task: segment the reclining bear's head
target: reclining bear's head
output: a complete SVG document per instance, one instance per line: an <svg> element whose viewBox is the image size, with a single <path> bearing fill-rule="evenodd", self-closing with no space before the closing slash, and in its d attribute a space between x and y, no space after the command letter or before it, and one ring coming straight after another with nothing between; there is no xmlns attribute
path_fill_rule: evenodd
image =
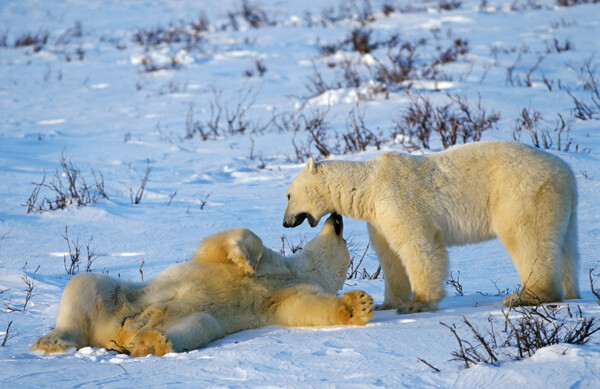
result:
<svg viewBox="0 0 600 389"><path fill-rule="evenodd" d="M343 236L343 221L342 216L336 213L332 213L328 218L319 234L305 245L304 250L307 251L319 251L323 252L325 251L336 252L338 251L347 252L346 242Z"/></svg>
<svg viewBox="0 0 600 389"><path fill-rule="evenodd" d="M296 254L298 263L303 261L301 268L308 269L312 269L311 281L319 285L328 293L335 293L343 287L350 258L346 243L343 237L343 226L342 217L336 213L332 213L324 224L320 233L314 238L306 244L302 251Z"/></svg>
<svg viewBox="0 0 600 389"><path fill-rule="evenodd" d="M315 227L324 215L331 212L325 204L321 195L317 192L320 185L319 174L319 168L311 157L307 163L306 167L292 182L286 194L287 199L287 203L284 217L283 226L287 228L297 226L307 219L311 227Z"/></svg>

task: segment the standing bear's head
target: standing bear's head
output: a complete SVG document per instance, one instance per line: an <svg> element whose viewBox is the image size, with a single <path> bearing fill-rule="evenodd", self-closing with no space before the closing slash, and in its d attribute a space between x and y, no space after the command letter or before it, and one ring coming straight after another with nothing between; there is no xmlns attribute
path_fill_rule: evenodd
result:
<svg viewBox="0 0 600 389"><path fill-rule="evenodd" d="M323 215L336 211L327 205L321 193L323 183L321 170L311 157L307 162L305 169L300 172L297 177L293 180L286 193L287 199L287 203L284 215L283 226L287 228L297 226L307 219L311 227L316 227Z"/></svg>

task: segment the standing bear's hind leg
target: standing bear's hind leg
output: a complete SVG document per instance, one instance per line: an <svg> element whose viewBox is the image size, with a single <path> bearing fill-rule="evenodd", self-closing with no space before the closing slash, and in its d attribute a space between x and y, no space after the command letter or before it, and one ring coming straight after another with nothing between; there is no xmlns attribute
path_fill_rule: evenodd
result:
<svg viewBox="0 0 600 389"><path fill-rule="evenodd" d="M561 250L561 282L565 299L579 299L580 295L578 281L579 255L577 243L577 217L575 208L572 212L571 216L563 244Z"/></svg>
<svg viewBox="0 0 600 389"><path fill-rule="evenodd" d="M526 212L520 217L511 219L507 218L497 229L499 238L504 245L518 272L521 284L521 292L508 296L502 301L505 306L518 305L537 305L541 303L561 301L563 297L560 279L561 267L561 246L564 239L565 229L559 210L550 210L546 211L538 209L544 202L540 201L537 211ZM547 202L544 204L556 204L556 202Z"/></svg>

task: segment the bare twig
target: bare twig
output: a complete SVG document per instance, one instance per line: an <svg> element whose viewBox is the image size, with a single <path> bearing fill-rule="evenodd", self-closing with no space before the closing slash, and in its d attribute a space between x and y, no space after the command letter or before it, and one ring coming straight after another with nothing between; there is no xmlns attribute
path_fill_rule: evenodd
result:
<svg viewBox="0 0 600 389"><path fill-rule="evenodd" d="M375 273L371 276L371 279L377 279L379 277L381 270L381 265L378 265L378 268L377 268Z"/></svg>
<svg viewBox="0 0 600 389"><path fill-rule="evenodd" d="M360 110L357 102L355 109L351 110L348 116L347 125L347 132L342 136L346 145L344 152L349 153L364 151L370 145L374 145L379 151L382 141L383 140L366 127L364 120L364 112Z"/></svg>
<svg viewBox="0 0 600 389"><path fill-rule="evenodd" d="M484 348L488 354L492 362L498 362L498 360L494 353L493 353L485 339L476 331L468 320L463 316L462 318L464 323L470 328L476 338Z"/></svg>
<svg viewBox="0 0 600 389"><path fill-rule="evenodd" d="M79 268L81 249L78 238L74 241L69 240L68 233L68 226L65 226L65 234L61 237L66 241L68 248L69 263L67 267L67 255L64 255L64 266L67 274L71 275L76 274ZM74 243L72 248L71 243Z"/></svg>
<svg viewBox="0 0 600 389"><path fill-rule="evenodd" d="M531 76L533 73L539 66L544 59L545 58L544 56L540 56L537 61L530 69L527 73L526 76L525 80L525 84L527 87L531 87L532 85Z"/></svg>
<svg viewBox="0 0 600 389"><path fill-rule="evenodd" d="M167 206L171 206L170 205L172 201L176 195L177 194L177 190L172 194L170 195L169 200L167 204Z"/></svg>
<svg viewBox="0 0 600 389"><path fill-rule="evenodd" d="M65 241L66 241L68 249L68 257L64 254L64 266L67 274L72 275L76 274L79 270L82 258L82 247L80 246L78 237L74 240L70 240L68 236L68 226L65 226L65 232L62 236ZM91 243L93 240L93 235L86 245L86 259L87 259L85 271L90 273L92 265L96 258L95 251L91 247Z"/></svg>
<svg viewBox="0 0 600 389"><path fill-rule="evenodd" d="M417 359L418 361L423 363L432 369L436 372L440 372L441 370L435 367L426 361L419 357L417 357Z"/></svg>
<svg viewBox="0 0 600 389"><path fill-rule="evenodd" d="M597 303L600 304L600 290L596 290L593 277L593 272L597 269L600 264L600 262L594 266L594 267L589 270L589 278L591 291L596 299Z"/></svg>
<svg viewBox="0 0 600 389"><path fill-rule="evenodd" d="M325 121L331 107L329 105L326 111L315 110L310 118L303 115L302 116L304 123L305 130L309 133L309 139L312 141L322 157L327 157L332 154L330 148L326 142L326 138L328 123Z"/></svg>
<svg viewBox="0 0 600 389"><path fill-rule="evenodd" d="M91 271L91 267L95 259L96 255L95 256L95 251L90 249L90 245L93 239L93 236L92 236L86 246L87 261L85 270L86 272L90 272Z"/></svg>
<svg viewBox="0 0 600 389"><path fill-rule="evenodd" d="M482 105L480 96L474 109L470 106L466 97L455 95L447 95L450 100L449 104L434 106L429 99L419 94L414 95L409 94L412 101L395 124L395 138L399 137L404 146L411 149L429 149L431 134L436 133L440 136L443 147L447 148L462 142L477 141L481 140L482 133L492 128L500 119L500 114L493 112L489 115Z"/></svg>
<svg viewBox="0 0 600 389"><path fill-rule="evenodd" d="M452 271L450 274L450 279L446 281L446 284L454 287L458 295L463 296L463 288L461 283L460 282L460 271L457 272L457 277L458 278L454 279Z"/></svg>
<svg viewBox="0 0 600 389"><path fill-rule="evenodd" d="M354 264L354 257L350 262L348 268L349 268L349 272L347 278L349 280L353 278L357 278L359 268L370 246L370 242L368 242L366 247L357 265L355 267Z"/></svg>
<svg viewBox="0 0 600 389"><path fill-rule="evenodd" d="M290 251L292 255L293 254L302 250L304 245L304 241L301 239L299 243L291 243L284 234L281 237L282 247L279 252L283 255L286 255L286 250L285 248L287 243L287 246Z"/></svg>
<svg viewBox="0 0 600 389"><path fill-rule="evenodd" d="M149 159L147 159L147 165L144 173L141 178L141 183L134 196L133 191L133 190L130 186L130 195L131 203L134 204L138 204L141 202L144 192L146 186L148 181L148 178L152 168L149 163Z"/></svg>
<svg viewBox="0 0 600 389"><path fill-rule="evenodd" d="M26 295L24 304L22 309L25 310L27 306L28 302L29 302L33 295L33 291L35 286L33 280L27 277L27 275L23 275L22 279L26 286L26 290L25 288Z"/></svg>
<svg viewBox="0 0 600 389"><path fill-rule="evenodd" d="M469 362L475 363L473 360L468 357L467 356L464 350L463 343L462 339L459 337L455 329L455 326L450 326L442 322L439 323L444 326L450 330L455 337L458 343L459 347L459 353L453 353L453 355L461 360L465 363L465 367L468 368L470 367Z"/></svg>
<svg viewBox="0 0 600 389"><path fill-rule="evenodd" d="M11 320L8 324L7 329L6 327L5 335L3 341L1 345L1 347L4 347L8 339L9 334L11 325L13 321Z"/></svg>
<svg viewBox="0 0 600 389"><path fill-rule="evenodd" d="M88 204L97 202L100 197L108 199L104 189L104 180L102 174L99 173L100 179L98 179L94 171L92 171L95 183L95 191L91 190L82 174L62 152L59 162L61 167L61 171L56 170L52 179L50 182L46 182L46 173L40 183L33 183L35 186L29 198L24 206L27 206L27 213L35 212L40 213L51 210L63 209L69 205L84 206ZM50 189L54 194L49 197L45 197L39 202L38 197L42 188Z"/></svg>
<svg viewBox="0 0 600 389"><path fill-rule="evenodd" d="M144 281L143 272L142 268L144 264L145 263L143 258L141 259L141 263L139 269L139 270L141 277L142 282Z"/></svg>
<svg viewBox="0 0 600 389"><path fill-rule="evenodd" d="M209 194L211 193L207 194L203 200L201 200L200 209L200 210L204 210L203 209L207 203L208 199L211 194Z"/></svg>
<svg viewBox="0 0 600 389"><path fill-rule="evenodd" d="M92 169L92 174L94 178L96 190L99 196L103 198L108 200L109 199L105 191L103 173L99 172L100 179L98 180L96 176L96 172Z"/></svg>
<svg viewBox="0 0 600 389"><path fill-rule="evenodd" d="M459 337L455 325L450 326L440 323L449 329L457 339L459 350L452 353L456 360L464 362L467 369L471 364L484 363L499 363L499 351L511 358L517 360L533 355L538 349L551 345L563 343L581 345L587 343L595 333L600 331L600 325L596 317L585 318L579 306L575 314L567 304L566 308L559 308L555 305L545 305L541 303L533 306L517 307L510 306L508 310L502 310L505 322L504 335L494 331L492 318L487 319L492 327L488 332L490 339L485 339L471 324L464 316L462 320L472 333L479 345L474 345ZM517 320L510 317L510 312L517 312ZM479 351L478 348L485 350L485 354ZM511 353L516 349L516 354Z"/></svg>
<svg viewBox="0 0 600 389"><path fill-rule="evenodd" d="M25 205L27 206L27 213L36 212L43 212L43 203L38 205L38 198L40 190L44 186L46 178L46 173L44 173L41 183L31 183L35 185L35 186L30 196Z"/></svg>

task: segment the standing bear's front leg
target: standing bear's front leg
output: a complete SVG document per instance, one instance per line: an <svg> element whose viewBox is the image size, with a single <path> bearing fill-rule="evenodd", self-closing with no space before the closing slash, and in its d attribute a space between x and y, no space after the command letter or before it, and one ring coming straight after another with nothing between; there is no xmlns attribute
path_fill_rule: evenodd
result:
<svg viewBox="0 0 600 389"><path fill-rule="evenodd" d="M378 310L396 309L411 299L411 286L403 263L396 250L391 247L387 240L375 226L370 223L367 223L370 241L371 245L375 252L383 270L385 290L383 304L376 306Z"/></svg>
<svg viewBox="0 0 600 389"><path fill-rule="evenodd" d="M396 309L399 314L431 311L437 309L437 304L445 295L444 282L448 272L448 255L443 243L440 230L428 230L416 225L405 228L396 224L390 224L379 227L382 233L401 261L408 278L412 294L412 301L405 301L405 294L396 297L395 301L404 300ZM393 292L386 289L386 297ZM384 266L384 276L387 276Z"/></svg>

